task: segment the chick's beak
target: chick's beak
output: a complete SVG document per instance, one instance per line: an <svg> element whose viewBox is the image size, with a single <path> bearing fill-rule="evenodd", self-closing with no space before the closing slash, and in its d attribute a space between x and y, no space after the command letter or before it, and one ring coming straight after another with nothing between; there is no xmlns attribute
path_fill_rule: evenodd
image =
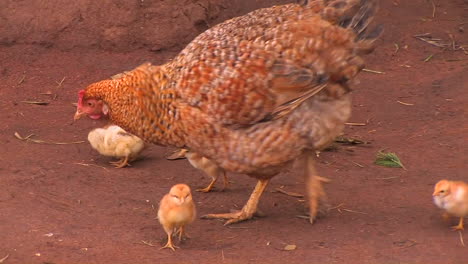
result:
<svg viewBox="0 0 468 264"><path fill-rule="evenodd" d="M78 108L74 116L74 121L76 121L82 117L84 114L85 116L85 112L84 112L80 109Z"/></svg>

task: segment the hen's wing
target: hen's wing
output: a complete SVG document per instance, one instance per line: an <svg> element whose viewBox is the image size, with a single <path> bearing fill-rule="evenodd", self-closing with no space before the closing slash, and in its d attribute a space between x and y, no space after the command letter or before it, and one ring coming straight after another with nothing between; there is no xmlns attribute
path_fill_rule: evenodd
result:
<svg viewBox="0 0 468 264"><path fill-rule="evenodd" d="M235 18L216 26L202 34L187 46L173 62L185 66L178 85L182 99L191 106L197 108L223 125L247 125L285 115L299 104L325 88L329 89L336 85L346 86L346 82L354 76L364 66L358 55L370 47L375 37L370 37L364 33L375 9L374 3L370 1L345 0L341 1L314 1L303 6L295 4L278 6L258 10L241 17Z"/></svg>

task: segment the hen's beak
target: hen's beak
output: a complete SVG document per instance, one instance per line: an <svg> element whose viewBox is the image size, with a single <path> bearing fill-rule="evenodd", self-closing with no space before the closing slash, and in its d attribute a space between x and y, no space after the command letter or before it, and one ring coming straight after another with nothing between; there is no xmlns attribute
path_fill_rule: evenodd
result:
<svg viewBox="0 0 468 264"><path fill-rule="evenodd" d="M435 192L431 195L433 196L437 196L438 194L438 192Z"/></svg>
<svg viewBox="0 0 468 264"><path fill-rule="evenodd" d="M78 120L79 119L84 115L85 115L85 112L84 112L79 109L78 108L74 116L74 121Z"/></svg>

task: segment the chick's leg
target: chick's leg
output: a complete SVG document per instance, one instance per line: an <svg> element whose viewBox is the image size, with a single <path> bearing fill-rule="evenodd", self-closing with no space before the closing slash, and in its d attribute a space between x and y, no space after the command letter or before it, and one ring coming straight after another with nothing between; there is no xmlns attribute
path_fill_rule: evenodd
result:
<svg viewBox="0 0 468 264"><path fill-rule="evenodd" d="M173 231L172 229L170 230L165 228L165 230L167 234L168 239L166 244L164 244L166 245L162 247L159 249L169 248L173 250L174 252L176 247L177 249L178 247L173 245L172 236Z"/></svg>
<svg viewBox="0 0 468 264"><path fill-rule="evenodd" d="M192 238L186 233L185 228L184 226L181 226L178 230L177 232L179 240L180 242L184 237L187 238Z"/></svg>
<svg viewBox="0 0 468 264"><path fill-rule="evenodd" d="M226 172L218 167L215 168L212 168L204 170L204 171L207 175L211 176L212 180L208 186L204 188L195 190L197 191L206 193L211 191L214 185L217 181L219 177L220 174L223 174L224 180L224 184L222 189L223 191L226 187L228 182L227 179Z"/></svg>
<svg viewBox="0 0 468 264"><path fill-rule="evenodd" d="M460 230L464 230L464 219L465 218L461 217L460 216L459 223L457 226L453 226L452 229L455 231Z"/></svg>
<svg viewBox="0 0 468 264"><path fill-rule="evenodd" d="M258 180L257 184L248 201L240 211L232 213L220 214L209 214L201 217L207 219L228 219L228 221L223 225L227 225L235 223L246 220L251 219L256 211L259 200L269 181L270 180Z"/></svg>
<svg viewBox="0 0 468 264"><path fill-rule="evenodd" d="M208 186L204 188L198 189L196 189L196 191L201 192L207 193L210 192L217 180L217 177L213 177L212 180Z"/></svg>
<svg viewBox="0 0 468 264"><path fill-rule="evenodd" d="M117 168L122 168L126 166L130 166L129 161L129 157L127 156L117 161L113 162L108 162L112 165L113 165Z"/></svg>
<svg viewBox="0 0 468 264"><path fill-rule="evenodd" d="M305 155L304 173L306 189L306 193L308 198L309 206L309 220L312 225L317 217L318 208L319 208L320 201L326 202L326 194L322 185L323 182L328 182L330 181L326 178L318 176L315 167L314 154L311 152L307 152Z"/></svg>

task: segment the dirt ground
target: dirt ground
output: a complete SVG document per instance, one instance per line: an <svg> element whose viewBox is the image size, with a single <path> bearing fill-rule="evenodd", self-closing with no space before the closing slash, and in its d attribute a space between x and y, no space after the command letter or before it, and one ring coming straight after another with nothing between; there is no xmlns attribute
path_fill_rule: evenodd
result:
<svg viewBox="0 0 468 264"><path fill-rule="evenodd" d="M8 256L2 263L308 263L468 263L468 248L463 245L463 237L468 242L467 232L453 232L448 227L457 221L444 222L431 199L433 184L442 178L468 180L468 113L468 55L457 45L464 45L468 51L468 4L467 0L435 1L417 0L413 1L383 0L377 20L385 24L385 31L375 52L367 57L367 68L378 72L362 72L354 92L354 112L350 122L365 124L346 126L346 136L371 142L364 146L339 146L336 151L320 153L318 168L321 174L334 180L326 186L332 208L328 215L312 225L297 216L303 214L303 200L273 191L280 187L290 192L303 193L302 176L296 170L274 177L260 203L260 209L267 216L227 227L217 220L197 220L188 230L192 238L182 242L180 251L158 250L166 236L156 219L157 203L173 184L183 181L195 188L208 184L209 178L191 167L186 160L169 161L163 158L171 149L153 146L144 151L144 159L125 169L114 169L86 143L59 145L38 144L21 141L13 136L16 131L22 136L34 134L37 139L60 142L84 141L90 129L104 125L104 121L84 120L72 123L77 91L91 83L132 68L144 62L163 63L172 57L192 38L212 24L259 7L271 5L268 1L181 1L182 11L170 1L103 1L98 9L93 1L81 0L60 12L60 0L41 5L42 1L3 1L0 10L0 22L8 24L0 33L0 102L1 108L0 121L0 258ZM199 215L242 207L256 182L247 176L231 174L231 186L224 192L194 193ZM407 169L379 167L373 164L377 152L382 149L397 153ZM444 49L413 37L424 32L450 45ZM23 101L46 101L48 105L27 104ZM283 251L284 246L297 245L295 250Z"/></svg>

